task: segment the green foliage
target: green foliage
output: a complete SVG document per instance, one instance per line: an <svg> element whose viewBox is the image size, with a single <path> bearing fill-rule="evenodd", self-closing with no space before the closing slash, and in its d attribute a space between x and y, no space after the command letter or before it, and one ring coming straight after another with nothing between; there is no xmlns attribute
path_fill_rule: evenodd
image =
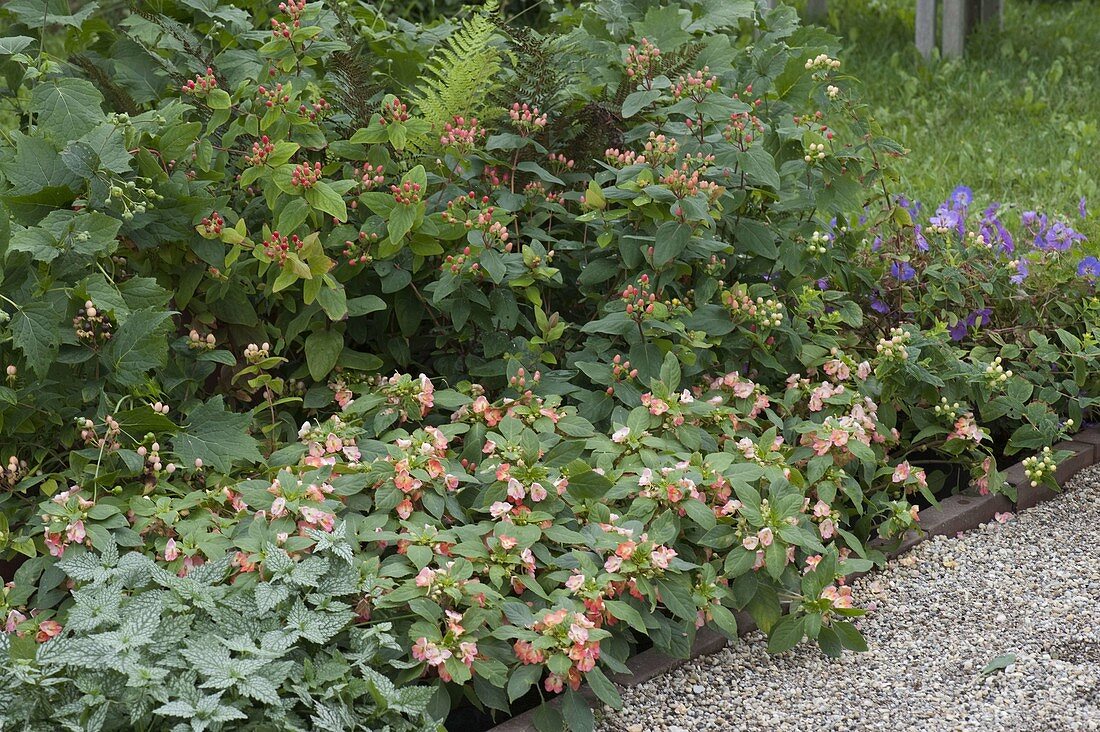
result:
<svg viewBox="0 0 1100 732"><path fill-rule="evenodd" d="M497 10L496 4L491 2L482 9L472 14L436 50L421 70L421 80L412 99L430 130L430 135L436 135L457 116L484 118L488 101L494 90L494 82L501 67L499 50L495 44L497 32L492 16Z"/></svg>
<svg viewBox="0 0 1100 732"><path fill-rule="evenodd" d="M64 632L36 647L29 638L1 635L5 692L0 699L0 728L14 729L72 728L106 730L139 729L206 729L365 730L420 730L437 728L426 712L431 690L416 686L396 687L383 673L398 647L387 623L352 628L354 615L342 601L363 591L363 578L336 552L319 547L308 561L297 565L282 552L283 560L298 568L312 567L306 580L299 571L266 581L227 583L231 558L225 557L178 578L138 552L121 555L109 544L101 555L74 549L57 566L76 582ZM268 552L276 556L283 550L269 545Z"/></svg>
<svg viewBox="0 0 1100 732"><path fill-rule="evenodd" d="M955 192L933 219L898 200L895 160L902 155L853 95L833 38L781 7L764 15L750 2L602 3L563 10L547 33L510 29L490 6L453 27L390 22L372 6L165 2L137 13L87 6L72 17L30 1L4 5L3 72L13 121L0 146L1 437L0 552L24 562L3 599L10 647L8 726L342 729L439 723L460 703L503 713L533 687L565 694L558 726L591 727L593 716L576 690L586 681L605 704L619 703L610 680L644 639L670 655L686 655L700 622L735 637L735 610L748 611L779 653L809 637L831 655L864 647L849 619L862 613L839 578L884 560L878 543L919 526L918 502L961 487L1007 491L997 464L1018 451L1031 453L1027 476L1050 486L1058 454L1045 449L1095 413L1098 322L1093 266L1070 220L1036 214L1016 225ZM113 661L105 677L86 667L93 653Z"/></svg>

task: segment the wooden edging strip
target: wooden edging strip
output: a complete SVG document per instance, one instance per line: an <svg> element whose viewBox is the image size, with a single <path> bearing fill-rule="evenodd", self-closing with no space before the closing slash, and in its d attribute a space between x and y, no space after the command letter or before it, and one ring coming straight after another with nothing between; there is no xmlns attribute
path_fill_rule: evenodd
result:
<svg viewBox="0 0 1100 732"><path fill-rule="evenodd" d="M1046 487L1033 488L1024 474L1023 465L1018 462L1005 471L1006 481L1015 486L1018 498L1015 504L1005 495L953 495L941 501L938 507L924 510L920 515L922 533L908 532L898 544L878 545L892 560L930 537L941 535L952 536L993 520L996 514L1016 510L1025 510L1060 494ZM611 679L620 686L628 688L641 684L701 656L715 654L729 643L724 636L707 628L700 628L697 633L688 658L673 658L655 649L649 649L628 659L627 664L633 674L614 674ZM1054 451L1064 450L1074 453L1059 464L1055 476L1059 486L1063 486L1080 470L1100 462L1100 428L1091 428L1075 434L1072 439L1051 446ZM537 732L534 722L534 710L530 710L491 728L490 732ZM756 629L756 624L748 613L740 612L736 614L739 635L744 635ZM580 692L593 705L600 703L586 684ZM548 702L553 705L561 703L558 697Z"/></svg>

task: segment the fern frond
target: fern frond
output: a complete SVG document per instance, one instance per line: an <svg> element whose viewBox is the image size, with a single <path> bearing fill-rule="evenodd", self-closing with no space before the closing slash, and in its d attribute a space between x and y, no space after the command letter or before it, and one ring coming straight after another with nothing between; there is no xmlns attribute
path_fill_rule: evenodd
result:
<svg viewBox="0 0 1100 732"><path fill-rule="evenodd" d="M498 29L490 16L497 11L497 2L487 2L482 10L470 16L428 60L412 99L422 118L430 124L431 131L421 139L410 141L421 150L438 136L441 129L457 115L485 118L489 99L498 83L497 76L501 68L501 53L494 43Z"/></svg>
<svg viewBox="0 0 1100 732"><path fill-rule="evenodd" d="M377 102L383 91L383 86L372 77L371 69L358 54L343 51L333 54L328 65L329 76L333 84L335 103L350 117L350 129L366 126L372 114L377 108Z"/></svg>
<svg viewBox="0 0 1100 732"><path fill-rule="evenodd" d="M555 35L542 35L527 26L511 27L502 19L496 19L498 27L507 39L510 49L508 56L509 63L504 82L494 95L494 101L499 106L506 107L517 101L527 103L553 115L566 101L566 94L569 88L570 65L562 62L569 54L565 38Z"/></svg>
<svg viewBox="0 0 1100 732"><path fill-rule="evenodd" d="M87 78L98 87L108 101L110 109L136 116L140 111L137 104L132 97L126 90L116 83L98 66L87 56L82 54L77 54L70 59L72 63L81 69Z"/></svg>

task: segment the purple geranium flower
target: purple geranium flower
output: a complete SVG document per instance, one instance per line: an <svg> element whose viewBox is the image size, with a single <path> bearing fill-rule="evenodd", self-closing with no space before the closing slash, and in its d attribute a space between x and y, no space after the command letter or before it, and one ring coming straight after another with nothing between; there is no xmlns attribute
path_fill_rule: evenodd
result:
<svg viewBox="0 0 1100 732"><path fill-rule="evenodd" d="M1038 248L1058 251L1067 251L1076 243L1086 240L1086 237L1062 221L1056 221L1038 236L1035 243Z"/></svg>
<svg viewBox="0 0 1100 732"><path fill-rule="evenodd" d="M958 207L965 209L970 206L973 201L973 191L968 187L964 185L960 185L955 188L950 197L950 201Z"/></svg>
<svg viewBox="0 0 1100 732"><path fill-rule="evenodd" d="M894 261L891 267L891 276L900 281L910 281L916 277L916 271L907 261Z"/></svg>
<svg viewBox="0 0 1100 732"><path fill-rule="evenodd" d="M871 294L870 300L872 309L881 314L886 314L890 312L889 306L878 297L877 292Z"/></svg>
<svg viewBox="0 0 1100 732"><path fill-rule="evenodd" d="M1011 233L1006 229L997 214L1001 205L993 202L983 213L980 232L988 246L993 246L999 242L1002 253L1010 253L1014 251L1014 240Z"/></svg>
<svg viewBox="0 0 1100 732"><path fill-rule="evenodd" d="M929 245L922 232L922 226L918 224L914 227L915 242L917 247L920 251L928 251Z"/></svg>
<svg viewBox="0 0 1100 732"><path fill-rule="evenodd" d="M1083 219L1087 218L1087 212L1086 199L1085 197L1081 197L1078 208L1079 215Z"/></svg>
<svg viewBox="0 0 1100 732"><path fill-rule="evenodd" d="M829 289L829 280L826 278L819 278L816 283L818 289L823 291Z"/></svg>
<svg viewBox="0 0 1100 732"><path fill-rule="evenodd" d="M1100 276L1100 259L1094 256L1085 256L1079 263L1077 269L1078 276L1094 279Z"/></svg>

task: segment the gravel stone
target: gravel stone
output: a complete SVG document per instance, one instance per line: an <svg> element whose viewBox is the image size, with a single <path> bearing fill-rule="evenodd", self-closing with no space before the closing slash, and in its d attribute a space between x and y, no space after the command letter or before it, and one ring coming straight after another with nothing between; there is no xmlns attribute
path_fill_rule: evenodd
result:
<svg viewBox="0 0 1100 732"><path fill-rule="evenodd" d="M714 655L701 658L646 683L623 691L624 709L601 716L600 732L648 731L680 732L781 730L799 732L930 730L1000 732L1070 732L1100 728L1100 465L1078 472L1058 498L1027 510L1003 524L989 523L953 538L936 537L853 584L853 595L871 612L857 622L871 649L865 654L846 653L839 659L828 659L814 646L805 643L780 656L768 655L764 636L757 631ZM991 660L1011 653L1017 659L1003 670L981 674Z"/></svg>

